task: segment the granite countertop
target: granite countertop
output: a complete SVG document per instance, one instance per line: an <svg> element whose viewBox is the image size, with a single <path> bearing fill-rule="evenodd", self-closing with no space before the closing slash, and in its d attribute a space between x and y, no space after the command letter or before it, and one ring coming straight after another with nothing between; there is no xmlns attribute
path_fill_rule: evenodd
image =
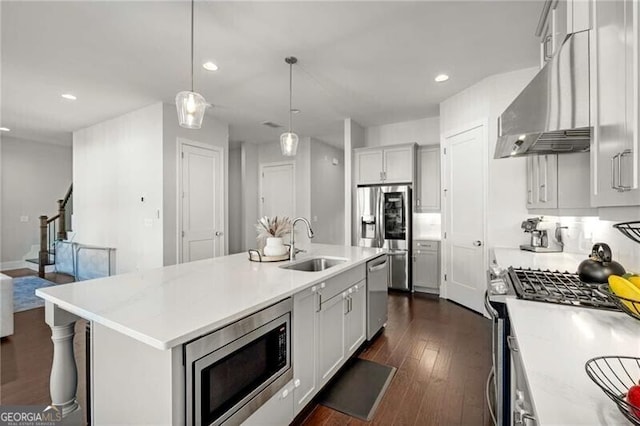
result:
<svg viewBox="0 0 640 426"><path fill-rule="evenodd" d="M383 249L317 244L312 244L307 254L298 255L298 260L319 255L346 258L347 262L319 272L305 272L283 269L279 267L288 262L264 263L250 262L246 253L238 254L87 281L38 289L36 295L64 310L112 329L161 350L169 349L212 331L290 296L306 288L385 253Z"/></svg>
<svg viewBox="0 0 640 426"><path fill-rule="evenodd" d="M532 397L537 425L628 425L629 423L616 406L586 374L584 365L590 358L608 355L640 357L640 322L623 313L584 308L572 307L508 298L507 303L510 320L515 331L521 358Z"/></svg>

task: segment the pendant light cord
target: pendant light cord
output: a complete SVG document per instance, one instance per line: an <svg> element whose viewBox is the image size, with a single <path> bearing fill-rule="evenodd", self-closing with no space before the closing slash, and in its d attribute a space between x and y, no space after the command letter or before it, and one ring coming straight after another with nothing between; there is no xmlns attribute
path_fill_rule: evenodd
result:
<svg viewBox="0 0 640 426"><path fill-rule="evenodd" d="M289 133L291 133L292 112L292 70L293 64L289 64L290 68L290 80L289 88L290 94L289 101Z"/></svg>
<svg viewBox="0 0 640 426"><path fill-rule="evenodd" d="M191 0L191 92L195 91L194 90L194 1L196 0Z"/></svg>

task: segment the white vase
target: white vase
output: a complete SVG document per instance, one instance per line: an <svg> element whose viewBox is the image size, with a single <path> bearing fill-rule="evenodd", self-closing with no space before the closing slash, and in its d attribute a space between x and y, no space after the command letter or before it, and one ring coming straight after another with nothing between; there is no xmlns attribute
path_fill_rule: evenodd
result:
<svg viewBox="0 0 640 426"><path fill-rule="evenodd" d="M286 254L287 250L286 246L285 246L281 237L268 237L266 240L266 244L263 250L264 256L278 256Z"/></svg>

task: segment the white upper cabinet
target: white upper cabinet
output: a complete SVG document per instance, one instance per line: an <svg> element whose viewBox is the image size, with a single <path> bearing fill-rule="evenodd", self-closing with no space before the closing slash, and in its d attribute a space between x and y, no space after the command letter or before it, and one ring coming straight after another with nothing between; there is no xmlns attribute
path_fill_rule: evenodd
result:
<svg viewBox="0 0 640 426"><path fill-rule="evenodd" d="M537 155L527 157L527 209L544 208L549 208L554 209L558 207L558 201L557 192L558 182L557 173L558 169L557 162L558 155Z"/></svg>
<svg viewBox="0 0 640 426"><path fill-rule="evenodd" d="M413 181L414 173L414 160L415 146L411 145L397 148L385 148L383 152L383 163L384 183L410 183Z"/></svg>
<svg viewBox="0 0 640 426"><path fill-rule="evenodd" d="M572 153L570 154L563 154L531 156L527 157L527 208L531 213L553 215L590 216L597 215L597 209L591 207L588 182L590 174L589 163L589 153Z"/></svg>
<svg viewBox="0 0 640 426"><path fill-rule="evenodd" d="M357 184L373 184L383 182L383 149L371 149L373 150L356 151L356 164Z"/></svg>
<svg viewBox="0 0 640 426"><path fill-rule="evenodd" d="M562 45L568 34L586 30L590 28L590 13L589 2L594 0L557 0L557 1L547 1L548 9L545 8L544 12L539 21L539 25L535 34L539 36L540 44L540 65L541 67L549 61Z"/></svg>
<svg viewBox="0 0 640 426"><path fill-rule="evenodd" d="M417 173L415 191L415 212L440 212L440 191L441 187L440 174L440 146L425 146L418 148L417 157Z"/></svg>
<svg viewBox="0 0 640 426"><path fill-rule="evenodd" d="M591 2L593 21L590 37L591 117L593 128L591 150L591 197L592 205L599 207L640 205L639 173L640 159L638 144L638 77L638 37L638 3L632 0Z"/></svg>
<svg viewBox="0 0 640 426"><path fill-rule="evenodd" d="M355 150L355 155L356 163L355 167L356 173L356 185L377 184L413 183L414 177L415 149L415 144L409 145L399 145L390 147L378 148L363 148Z"/></svg>

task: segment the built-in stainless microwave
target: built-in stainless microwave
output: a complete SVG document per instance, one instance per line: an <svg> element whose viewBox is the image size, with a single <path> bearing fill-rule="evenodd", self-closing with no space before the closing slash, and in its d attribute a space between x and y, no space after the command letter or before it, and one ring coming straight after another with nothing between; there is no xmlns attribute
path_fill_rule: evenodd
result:
<svg viewBox="0 0 640 426"><path fill-rule="evenodd" d="M265 402L293 378L293 371L291 363L291 299L287 299L184 345L186 389L186 425L233 425L242 423Z"/></svg>

